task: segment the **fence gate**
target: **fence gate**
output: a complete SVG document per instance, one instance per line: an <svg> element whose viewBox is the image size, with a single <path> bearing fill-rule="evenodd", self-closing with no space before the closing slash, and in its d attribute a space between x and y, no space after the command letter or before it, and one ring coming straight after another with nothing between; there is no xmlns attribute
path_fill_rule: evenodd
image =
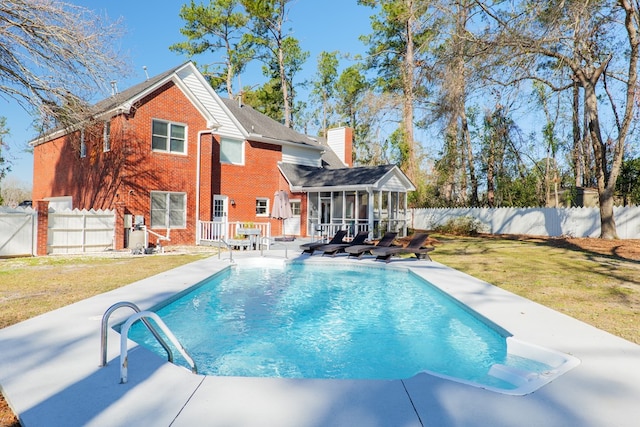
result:
<svg viewBox="0 0 640 427"><path fill-rule="evenodd" d="M49 209L47 249L48 254L84 253L91 252L100 252L114 249L115 212L108 210L70 210L54 211Z"/></svg>
<svg viewBox="0 0 640 427"><path fill-rule="evenodd" d="M17 209L0 209L0 256L10 256L35 255L36 213L32 208L22 209Z"/></svg>

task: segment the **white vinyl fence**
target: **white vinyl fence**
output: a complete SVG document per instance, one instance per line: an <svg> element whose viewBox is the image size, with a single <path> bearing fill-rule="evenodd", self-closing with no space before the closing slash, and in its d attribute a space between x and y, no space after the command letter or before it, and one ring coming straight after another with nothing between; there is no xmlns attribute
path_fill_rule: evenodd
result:
<svg viewBox="0 0 640 427"><path fill-rule="evenodd" d="M411 225L414 229L432 229L437 226L446 224L449 220L462 217L472 217L481 223L482 232L493 234L522 234L553 237L567 236L574 237L590 237L597 238L600 234L600 216L598 208L441 208L437 209L411 209L412 216ZM619 239L640 239L640 207L634 206L614 207L614 215Z"/></svg>
<svg viewBox="0 0 640 427"><path fill-rule="evenodd" d="M66 210L57 212L50 208L48 215L47 248L47 254L99 252L114 248L115 213L111 211ZM0 207L0 257L37 255L37 240L38 218L36 210L29 208L10 208Z"/></svg>
<svg viewBox="0 0 640 427"><path fill-rule="evenodd" d="M115 212L108 210L81 210L49 211L48 230L48 254L99 252L114 249L115 245Z"/></svg>
<svg viewBox="0 0 640 427"><path fill-rule="evenodd" d="M37 223L37 213L31 208L0 208L0 256L12 256L35 255L36 251L36 242L35 238Z"/></svg>

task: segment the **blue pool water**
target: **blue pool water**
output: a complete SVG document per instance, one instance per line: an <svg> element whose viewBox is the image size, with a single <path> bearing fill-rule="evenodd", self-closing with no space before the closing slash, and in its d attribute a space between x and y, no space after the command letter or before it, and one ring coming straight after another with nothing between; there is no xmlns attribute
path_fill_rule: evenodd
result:
<svg viewBox="0 0 640 427"><path fill-rule="evenodd" d="M542 371L550 367L531 360L507 354L506 337L478 316L422 279L407 271L389 269L293 264L278 268L232 268L211 278L190 292L156 311L196 361L199 372L206 375L305 378L393 379L407 378L424 371L495 387L510 388L515 386L487 374L495 363L527 370ZM129 338L163 355L164 351L138 321L129 332Z"/></svg>

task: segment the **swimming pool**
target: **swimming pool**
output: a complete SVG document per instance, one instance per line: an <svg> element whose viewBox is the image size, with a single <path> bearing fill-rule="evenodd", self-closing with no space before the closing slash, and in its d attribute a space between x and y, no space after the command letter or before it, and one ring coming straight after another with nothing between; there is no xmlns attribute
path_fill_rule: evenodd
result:
<svg viewBox="0 0 640 427"><path fill-rule="evenodd" d="M568 360L560 354L519 342L510 337L508 332L480 316L409 271L385 268L289 263L285 264L229 268L200 284L156 311L194 358L201 373L220 376L369 379L402 379L426 372L481 387L511 394L522 394L549 381ZM163 351L140 323L131 329L128 337L163 355Z"/></svg>

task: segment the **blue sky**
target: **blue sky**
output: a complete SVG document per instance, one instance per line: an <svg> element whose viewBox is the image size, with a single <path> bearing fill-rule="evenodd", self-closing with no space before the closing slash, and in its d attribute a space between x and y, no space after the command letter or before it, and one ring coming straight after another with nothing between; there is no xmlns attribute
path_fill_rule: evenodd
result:
<svg viewBox="0 0 640 427"><path fill-rule="evenodd" d="M148 74L152 76L185 62L189 58L169 51L168 46L184 39L179 31L184 23L178 16L181 5L189 1L158 0L154 1L135 0L131 1L113 0L66 0L108 15L111 20L123 17L125 30L121 40L121 48L130 58L133 70L132 75L127 78L114 77L121 91L145 79L143 66L147 67ZM356 5L356 0L295 0L290 3L289 26L294 36L298 39L303 50L309 51L310 56L297 80L311 79L316 71L316 58L321 51L336 51L363 54L366 49L357 37L371 32L369 18L373 13L372 9ZM10 149L3 153L12 163L12 171L7 177L31 187L33 176L33 160L31 154L22 152L28 142L36 136L31 126L33 119L13 101L0 98L0 116L6 117L10 134L7 140ZM243 86L261 84L265 81L257 65L241 77ZM193 59L204 64L213 59L202 56ZM350 65L343 61L343 66Z"/></svg>

